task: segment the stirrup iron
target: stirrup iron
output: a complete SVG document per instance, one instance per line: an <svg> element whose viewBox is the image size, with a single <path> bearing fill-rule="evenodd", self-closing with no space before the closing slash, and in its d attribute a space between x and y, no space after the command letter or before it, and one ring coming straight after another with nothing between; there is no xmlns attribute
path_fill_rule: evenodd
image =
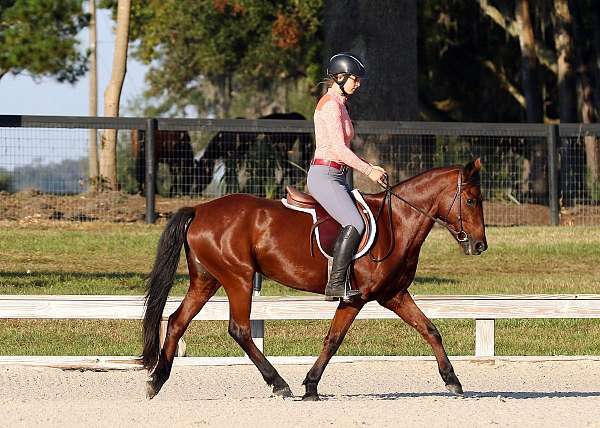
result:
<svg viewBox="0 0 600 428"><path fill-rule="evenodd" d="M346 279L344 283L343 292L339 289L331 289L325 288L325 300L330 301L334 301L338 299L348 302L352 300L355 297L362 293L358 290L351 289L350 274L350 268L347 269L346 275Z"/></svg>

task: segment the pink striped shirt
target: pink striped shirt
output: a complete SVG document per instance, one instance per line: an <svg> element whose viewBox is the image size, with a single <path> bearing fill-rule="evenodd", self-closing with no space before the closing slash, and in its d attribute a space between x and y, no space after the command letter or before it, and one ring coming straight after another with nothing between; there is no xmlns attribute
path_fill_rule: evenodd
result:
<svg viewBox="0 0 600 428"><path fill-rule="evenodd" d="M353 126L345 105L346 99L343 95L336 92L332 87L327 92L318 102L314 115L315 137L316 143L315 158L320 159L329 160L344 164L357 170L367 175L373 167L356 155L349 147L354 134Z"/></svg>

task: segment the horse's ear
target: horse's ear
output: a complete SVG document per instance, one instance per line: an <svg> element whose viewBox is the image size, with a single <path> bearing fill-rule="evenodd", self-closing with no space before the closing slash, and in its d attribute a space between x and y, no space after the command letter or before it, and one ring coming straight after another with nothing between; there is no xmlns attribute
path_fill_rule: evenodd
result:
<svg viewBox="0 0 600 428"><path fill-rule="evenodd" d="M463 177L465 181L473 181L475 182L479 180L479 174L481 167L481 162L480 158L478 158L466 164L463 169Z"/></svg>

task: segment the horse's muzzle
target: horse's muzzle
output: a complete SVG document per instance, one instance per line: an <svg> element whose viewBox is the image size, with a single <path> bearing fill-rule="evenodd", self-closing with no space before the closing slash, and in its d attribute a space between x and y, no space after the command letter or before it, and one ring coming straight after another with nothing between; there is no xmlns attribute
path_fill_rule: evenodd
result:
<svg viewBox="0 0 600 428"><path fill-rule="evenodd" d="M474 241L470 239L464 241L460 241L460 243L463 248L464 253L467 255L479 255L483 252L487 250L487 244L483 241Z"/></svg>
<svg viewBox="0 0 600 428"><path fill-rule="evenodd" d="M487 250L487 245L485 242L481 241L477 241L474 246L476 253L476 254L480 254L485 251Z"/></svg>

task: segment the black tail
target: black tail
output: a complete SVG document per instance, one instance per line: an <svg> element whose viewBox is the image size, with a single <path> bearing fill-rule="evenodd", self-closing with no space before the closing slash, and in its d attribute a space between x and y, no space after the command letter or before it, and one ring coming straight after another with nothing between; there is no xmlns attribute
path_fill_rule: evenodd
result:
<svg viewBox="0 0 600 428"><path fill-rule="evenodd" d="M160 323L169 292L173 285L182 247L186 239L187 224L195 217L195 208L186 207L180 209L169 221L161 236L158 246L156 258L152 271L147 282L146 301L146 308L143 323L143 334L144 346L142 359L144 367L150 370L156 365L160 351L160 342L159 335Z"/></svg>

